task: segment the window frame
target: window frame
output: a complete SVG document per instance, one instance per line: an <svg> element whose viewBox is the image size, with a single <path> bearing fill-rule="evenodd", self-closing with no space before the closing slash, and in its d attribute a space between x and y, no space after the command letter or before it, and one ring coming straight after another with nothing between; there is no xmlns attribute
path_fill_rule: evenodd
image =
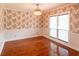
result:
<svg viewBox="0 0 79 59"><path fill-rule="evenodd" d="M57 38L52 36L50 36L50 25L49 28L49 33L48 31L49 37L51 37L58 40L68 43L69 43L70 39L70 29L71 31L70 27L71 29L70 25L70 21L71 21L70 17L70 13L65 13L56 15L53 16L49 16L49 20L50 22L50 17L54 17L57 16ZM68 37L68 41L64 41L64 40L58 38L58 34L59 36L58 31L59 33L58 25L59 27L58 22L58 17L62 15L69 15L69 24ZM48 24L49 24L49 23L48 22Z"/></svg>

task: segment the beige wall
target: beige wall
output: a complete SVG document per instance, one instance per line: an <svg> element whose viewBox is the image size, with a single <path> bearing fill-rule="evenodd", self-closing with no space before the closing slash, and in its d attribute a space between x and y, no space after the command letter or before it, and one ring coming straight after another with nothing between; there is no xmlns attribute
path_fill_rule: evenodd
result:
<svg viewBox="0 0 79 59"><path fill-rule="evenodd" d="M9 40L14 39L25 38L33 36L39 36L41 33L42 28L41 30L42 23L41 25L41 20L38 20L41 18L38 16L33 15L32 11L30 9L26 9L26 11L22 11L11 9L5 9L4 12L4 16L3 23L4 27L3 25L5 33L5 38Z"/></svg>
<svg viewBox="0 0 79 59"><path fill-rule="evenodd" d="M3 24L3 6L4 5L0 4L0 54L2 50L4 45L4 37Z"/></svg>

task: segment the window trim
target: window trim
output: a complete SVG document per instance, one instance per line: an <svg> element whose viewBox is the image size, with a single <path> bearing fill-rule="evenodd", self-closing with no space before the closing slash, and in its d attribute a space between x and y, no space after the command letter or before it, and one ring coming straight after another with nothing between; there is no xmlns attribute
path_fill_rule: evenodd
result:
<svg viewBox="0 0 79 59"><path fill-rule="evenodd" d="M49 15L49 19L50 21L50 17L58 16L57 17L57 27L59 26L58 23L58 17L62 15L69 15L69 24L68 37L68 41L64 41L64 40L58 38L59 33L58 35L59 29L57 28L57 38L49 35L49 37L51 37L58 40L62 41L66 43L69 43L70 39L70 31L71 29L70 24L71 18L70 17L70 13L68 12L69 13L64 13L52 16L50 16ZM49 30L48 34L50 34L50 27ZM49 23L48 22L48 24L49 24Z"/></svg>

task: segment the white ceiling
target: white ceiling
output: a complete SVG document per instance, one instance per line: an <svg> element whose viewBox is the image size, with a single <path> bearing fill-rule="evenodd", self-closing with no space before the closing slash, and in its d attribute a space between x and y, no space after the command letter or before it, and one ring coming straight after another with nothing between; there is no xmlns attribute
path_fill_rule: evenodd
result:
<svg viewBox="0 0 79 59"><path fill-rule="evenodd" d="M22 10L30 9L34 10L36 8L36 4L32 3L6 3L3 5L7 8L16 9L24 9ZM41 3L40 2L39 7L41 10L46 10L50 8L56 7L60 5L63 5L65 3Z"/></svg>

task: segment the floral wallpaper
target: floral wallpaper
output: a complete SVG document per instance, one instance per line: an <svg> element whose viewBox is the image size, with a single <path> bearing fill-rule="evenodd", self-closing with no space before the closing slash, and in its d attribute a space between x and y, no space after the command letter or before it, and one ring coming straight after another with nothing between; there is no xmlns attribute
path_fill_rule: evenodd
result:
<svg viewBox="0 0 79 59"><path fill-rule="evenodd" d="M25 29L32 28L38 28L42 26L41 21L41 19L39 22L40 17L38 16L33 15L32 11L28 10L24 11L18 11L10 9L6 9L4 12L4 18L3 22L4 26L4 29L10 30L11 29L20 29L27 28Z"/></svg>
<svg viewBox="0 0 79 59"><path fill-rule="evenodd" d="M77 4L74 3L72 4L66 4L61 6L57 6L59 7L49 9L44 12L41 18L41 19L45 20L43 22L44 27L43 25L44 31L46 30L46 33L48 28L49 22L48 24L49 20L49 17L52 16L61 14L65 13L69 13L70 17L70 29L72 32L79 33L79 4L75 3Z"/></svg>
<svg viewBox="0 0 79 59"><path fill-rule="evenodd" d="M3 17L2 12L3 14L2 9L0 9L0 30L2 31L3 26L3 22L2 21ZM1 7L0 6L0 8L1 8Z"/></svg>

